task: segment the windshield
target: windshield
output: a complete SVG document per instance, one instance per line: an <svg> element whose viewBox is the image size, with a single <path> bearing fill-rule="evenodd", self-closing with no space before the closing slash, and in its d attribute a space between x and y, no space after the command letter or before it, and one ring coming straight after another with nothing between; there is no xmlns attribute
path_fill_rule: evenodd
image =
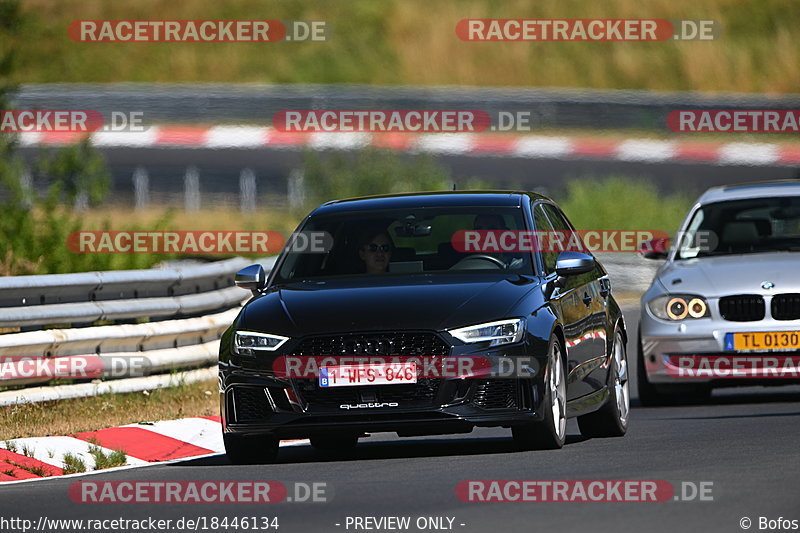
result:
<svg viewBox="0 0 800 533"><path fill-rule="evenodd" d="M694 214L680 242L677 259L688 259L697 257L785 251L800 251L800 196L750 199L715 203L702 206Z"/></svg>
<svg viewBox="0 0 800 533"><path fill-rule="evenodd" d="M459 252L453 244L453 236L465 230L526 230L521 208L487 208L463 207L458 208L422 208L410 210L384 210L312 216L301 229L303 234L325 232L329 244L324 251L287 250L285 260L276 274L275 282L282 283L323 277L360 276L406 276L415 274L466 271L473 273L507 273L533 275L531 252Z"/></svg>

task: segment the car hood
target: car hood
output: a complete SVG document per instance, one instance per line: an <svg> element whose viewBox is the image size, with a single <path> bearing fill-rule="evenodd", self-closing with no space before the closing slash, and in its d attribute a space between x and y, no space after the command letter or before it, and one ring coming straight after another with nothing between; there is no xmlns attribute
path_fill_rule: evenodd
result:
<svg viewBox="0 0 800 533"><path fill-rule="evenodd" d="M677 261L666 264L659 273L658 279L670 293L692 293L710 297L719 297L731 294L762 294L800 291L800 280L797 274L797 266L800 262L800 253L783 252L708 257ZM770 282L775 286L771 291L761 288L762 282Z"/></svg>
<svg viewBox="0 0 800 533"><path fill-rule="evenodd" d="M238 328L294 336L349 331L369 331L411 329L439 330L470 325L507 317L508 313L521 298L539 285L538 279L511 276L506 278L464 275L458 279L436 276L420 276L407 279L311 281L290 284L277 287L249 303L240 317Z"/></svg>

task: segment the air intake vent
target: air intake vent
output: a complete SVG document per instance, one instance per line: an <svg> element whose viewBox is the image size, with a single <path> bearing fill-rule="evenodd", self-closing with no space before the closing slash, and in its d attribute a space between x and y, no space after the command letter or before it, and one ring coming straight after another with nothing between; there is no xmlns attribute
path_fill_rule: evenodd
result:
<svg viewBox="0 0 800 533"><path fill-rule="evenodd" d="M254 387L238 386L233 388L233 398L236 422L245 422L262 420L268 417L271 411L265 390L262 388Z"/></svg>
<svg viewBox="0 0 800 533"><path fill-rule="evenodd" d="M517 408L518 404L518 392L517 381L512 379L496 379L494 380L484 380L478 383L477 388L473 402L475 405L484 409L510 409Z"/></svg>
<svg viewBox="0 0 800 533"><path fill-rule="evenodd" d="M360 356L365 355L388 356L411 356L426 357L445 356L449 354L450 347L433 332L389 332L387 333L374 333L318 336L304 339L291 354L298 356Z"/></svg>
<svg viewBox="0 0 800 533"><path fill-rule="evenodd" d="M739 322L758 321L764 319L765 315L765 306L763 298L758 295L737 295L720 298L719 307L720 313L725 320Z"/></svg>
<svg viewBox="0 0 800 533"><path fill-rule="evenodd" d="M800 294L783 294L777 295L773 298L771 306L771 312L774 319L779 320L795 320L800 319Z"/></svg>

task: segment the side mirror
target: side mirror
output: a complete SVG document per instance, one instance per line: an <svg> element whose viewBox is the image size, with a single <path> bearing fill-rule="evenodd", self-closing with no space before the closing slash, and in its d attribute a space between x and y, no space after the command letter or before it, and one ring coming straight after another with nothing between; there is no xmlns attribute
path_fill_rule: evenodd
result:
<svg viewBox="0 0 800 533"><path fill-rule="evenodd" d="M640 256L646 259L661 260L668 258L668 251L670 244L670 239L666 238L655 238L643 242L640 247L638 252Z"/></svg>
<svg viewBox="0 0 800 533"><path fill-rule="evenodd" d="M550 299L556 288L563 288L566 284L566 277L587 273L595 269L596 265L595 259L590 255L585 253L573 251L565 251L558 254L555 266L556 276L547 283L544 287L544 294L546 299Z"/></svg>
<svg viewBox="0 0 800 533"><path fill-rule="evenodd" d="M561 277L573 276L590 272L595 268L596 264L595 259L590 255L585 253L573 251L565 251L560 253L557 258L555 267L557 275Z"/></svg>
<svg viewBox="0 0 800 533"><path fill-rule="evenodd" d="M249 290L255 295L259 294L262 289L266 286L266 273L261 264L255 264L244 268L237 272L234 279L235 285L243 289Z"/></svg>

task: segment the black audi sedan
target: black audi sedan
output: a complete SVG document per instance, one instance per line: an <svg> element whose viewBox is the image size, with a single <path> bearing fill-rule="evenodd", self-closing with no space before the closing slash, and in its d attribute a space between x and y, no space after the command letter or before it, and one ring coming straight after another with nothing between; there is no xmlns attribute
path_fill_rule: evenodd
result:
<svg viewBox="0 0 800 533"><path fill-rule="evenodd" d="M554 201L530 192L472 191L419 193L358 198L324 203L303 220L293 238L267 274L261 265L248 266L236 275L236 284L254 293L221 339L219 365L222 422L226 451L232 463L267 462L275 460L280 439L308 439L319 450L340 451L355 448L359 438L375 432L396 432L400 437L471 432L474 427L508 427L521 450L559 448L565 443L567 417L577 417L581 434L593 437L623 436L628 427L629 397L625 324L606 272L590 253L554 247L558 239L531 240L531 236L558 235L575 231Z"/></svg>

